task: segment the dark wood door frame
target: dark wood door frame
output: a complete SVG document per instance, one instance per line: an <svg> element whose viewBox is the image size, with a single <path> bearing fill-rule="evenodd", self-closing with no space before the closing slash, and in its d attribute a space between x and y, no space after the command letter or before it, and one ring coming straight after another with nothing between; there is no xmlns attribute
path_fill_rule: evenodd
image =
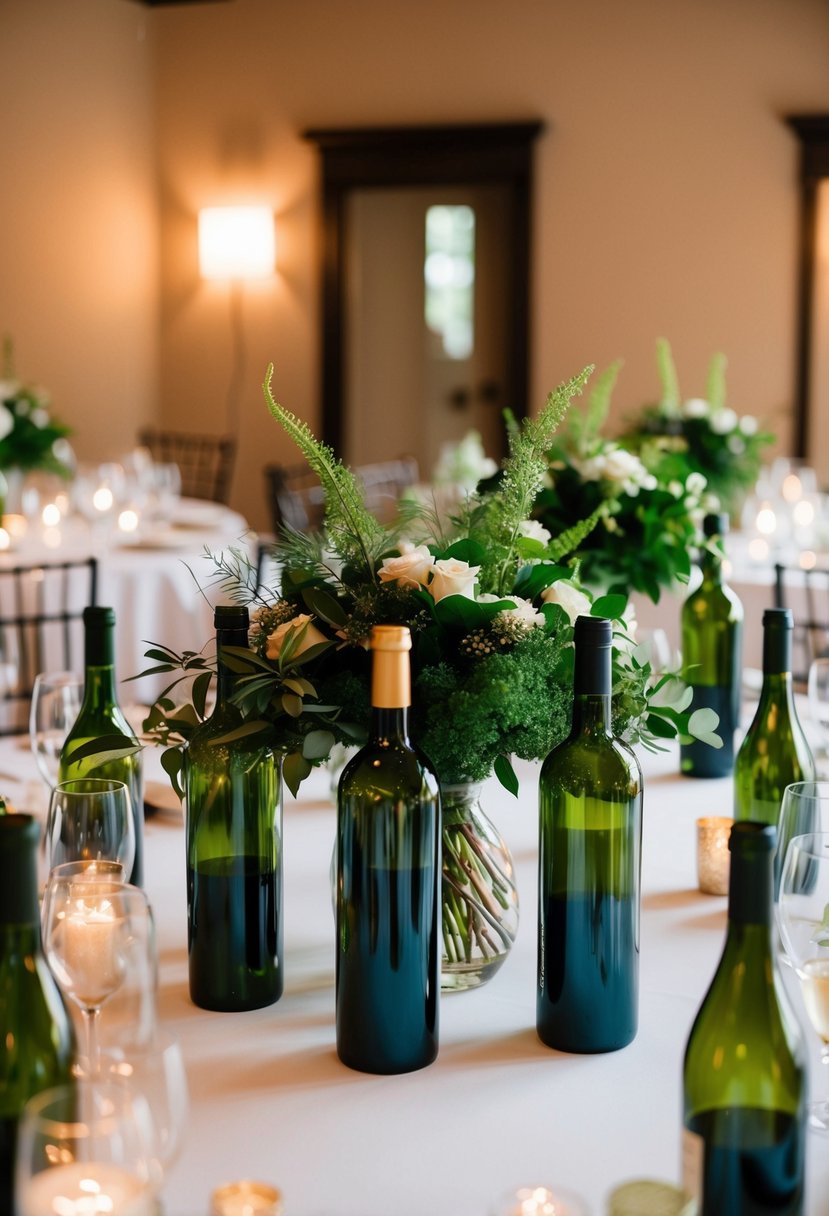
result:
<svg viewBox="0 0 829 1216"><path fill-rule="evenodd" d="M347 198L351 191L368 187L476 185L501 185L508 188L512 204L512 274L509 289L505 397L518 418L527 414L530 336L532 160L533 144L546 125L539 120L517 123L389 128L317 129L305 131L303 137L319 147L322 165L322 376L322 439L341 456L344 435L347 272L345 252Z"/></svg>
<svg viewBox="0 0 829 1216"><path fill-rule="evenodd" d="M813 304L816 279L816 268L818 215L817 200L820 181L829 177L829 115L789 116L786 121L801 141L800 174L800 224L798 262L798 290L796 348L796 370L794 412L794 456L805 458L809 455L811 378L814 321Z"/></svg>

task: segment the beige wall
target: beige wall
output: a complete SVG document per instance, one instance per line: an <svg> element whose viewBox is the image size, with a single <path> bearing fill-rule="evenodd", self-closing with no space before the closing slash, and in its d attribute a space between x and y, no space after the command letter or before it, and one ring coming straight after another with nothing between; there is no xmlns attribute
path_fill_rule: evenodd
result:
<svg viewBox="0 0 829 1216"><path fill-rule="evenodd" d="M550 128L538 146L535 239L533 397L539 404L551 386L589 362L627 361L615 396L618 415L657 393L653 343L660 334L672 339L685 394L701 393L710 354L720 348L729 354L730 402L785 429L793 382L797 148L780 115L829 108L829 7L824 0L529 0L418 0L236 0L232 4L166 10L158 14L160 135L166 251L162 395L166 412L184 419L201 409L206 425L221 426L230 361L227 315L220 293L197 282L192 252L194 214L200 205L250 194L273 202L279 227L280 267L276 284L247 300L248 365L237 501L253 520L262 521L261 464L293 455L261 406L256 386L269 359L278 365L275 382L281 401L316 425L318 418L316 222L317 161L298 135L306 127L545 118Z"/></svg>
<svg viewBox="0 0 829 1216"><path fill-rule="evenodd" d="M203 204L256 198L272 203L279 227L279 272L274 282L247 291L243 302L246 372L242 395L241 453L233 500L258 525L266 521L261 471L265 459L293 456L265 411L258 386L269 359L277 364L275 385L283 402L316 425L318 419L317 160L298 134L306 127L545 118L550 128L538 145L532 375L534 401L585 363L627 359L615 401L620 415L657 391L652 348L658 334L672 338L685 393L701 392L709 354L720 348L729 354L731 402L779 424L789 408L793 373L798 147L779 117L790 112L829 109L829 5L823 0L333 0L239 0L149 10L125 0L0 0L0 108L5 163L0 198L0 327L16 335L21 372L51 386L59 410L75 425L80 454L98 456L123 446L152 412L171 423L220 431L225 425L232 353L227 289L198 281L194 217ZM155 248L159 213L162 275L157 293Z"/></svg>
<svg viewBox="0 0 829 1216"><path fill-rule="evenodd" d="M50 388L55 412L74 429L73 443L80 459L98 459L131 447L137 425L153 415L157 394L158 213L154 156L154 111L152 87L152 33L143 8L118 0L0 0L0 331L14 336L18 375Z"/></svg>

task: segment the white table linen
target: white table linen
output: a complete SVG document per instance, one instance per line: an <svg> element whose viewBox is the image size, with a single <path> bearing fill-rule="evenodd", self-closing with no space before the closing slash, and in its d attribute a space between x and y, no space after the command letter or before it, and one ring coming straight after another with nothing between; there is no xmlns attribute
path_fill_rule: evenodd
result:
<svg viewBox="0 0 829 1216"><path fill-rule="evenodd" d="M483 804L507 838L514 853L523 913L517 941L501 972L482 989L441 999L440 1054L431 1068L399 1077L376 1077L349 1071L336 1058L334 1022L334 926L328 873L336 821L325 771L318 771L285 806L285 993L276 1006L239 1015L201 1011L190 1003L187 984L185 863L181 814L158 814L146 827L146 885L155 911L160 949L159 1016L182 1039L193 1104L182 1155L170 1172L163 1191L166 1216L206 1216L213 1187L248 1176L280 1186L287 1216L486 1216L497 1195L527 1183L557 1184L584 1194L594 1216L602 1216L610 1188L626 1179L648 1177L679 1181L682 1058L688 1031L722 952L727 898L700 895L697 889L695 827L697 815L731 814L732 780L694 780L677 777L677 754L643 757L645 780L639 1034L622 1052L590 1056L565 1055L542 1047L535 1034L537 807L537 765L520 764L521 792L517 801L492 780L485 788ZM829 1139L807 1134L808 1216L829 1214ZM32 776L32 762L18 741L0 741L0 770ZM816 1036L806 1026L799 993L792 997L805 1029L813 1091L825 1092ZM150 776L160 777L157 752L146 761Z"/></svg>

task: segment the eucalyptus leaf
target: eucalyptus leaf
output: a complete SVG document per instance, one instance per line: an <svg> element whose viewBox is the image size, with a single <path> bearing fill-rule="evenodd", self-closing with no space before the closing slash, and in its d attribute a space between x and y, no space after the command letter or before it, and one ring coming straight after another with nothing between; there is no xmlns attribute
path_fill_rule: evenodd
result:
<svg viewBox="0 0 829 1216"><path fill-rule="evenodd" d="M298 791L302 782L312 772L312 765L302 755L299 751L292 751L285 755L282 764L282 771L284 780L294 797L297 797Z"/></svg>
<svg viewBox="0 0 829 1216"><path fill-rule="evenodd" d="M335 742L335 738L332 732L323 730L316 730L308 732L303 741L302 754L308 760L321 760L327 758Z"/></svg>
<svg viewBox="0 0 829 1216"><path fill-rule="evenodd" d="M495 758L494 765L494 772L501 784L512 794L517 797L519 790L519 782L517 776L510 760L506 755L500 754Z"/></svg>
<svg viewBox="0 0 829 1216"><path fill-rule="evenodd" d="M80 761L93 758L95 762L94 767L98 767L111 760L120 759L135 755L142 750L143 745L136 740L130 740L122 734L112 733L89 740L73 748L67 759L73 764Z"/></svg>
<svg viewBox="0 0 829 1216"><path fill-rule="evenodd" d="M184 760L182 750L178 747L171 747L162 752L160 759L162 767L169 777L173 789L180 800L184 800L185 794L180 778L183 770Z"/></svg>

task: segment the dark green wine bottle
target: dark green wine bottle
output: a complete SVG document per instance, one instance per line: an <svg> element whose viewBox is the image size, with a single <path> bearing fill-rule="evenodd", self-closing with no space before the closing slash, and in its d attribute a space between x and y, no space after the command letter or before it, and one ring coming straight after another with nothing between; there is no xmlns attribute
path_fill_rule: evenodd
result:
<svg viewBox="0 0 829 1216"><path fill-rule="evenodd" d="M141 752L99 763L93 755L79 760L73 759L73 754L83 745L97 739L121 736L127 744L137 745L137 740L118 703L116 688L114 660L114 640L115 614L111 607L87 607L83 614L85 634L85 681L83 699L78 716L66 739L60 755L59 781L90 777L121 781L129 790L135 829L135 856L129 880L134 885L143 885L143 765Z"/></svg>
<svg viewBox="0 0 829 1216"><path fill-rule="evenodd" d="M70 1081L75 1047L71 1019L41 951L37 872L38 825L29 815L5 814L0 817L0 1042L4 1046L0 1056L0 1213L14 1214L14 1159L18 1119L27 1099L43 1090Z"/></svg>
<svg viewBox="0 0 829 1216"><path fill-rule="evenodd" d="M708 540L700 559L702 582L685 600L681 613L681 637L684 679L693 692L691 711L703 708L713 709L719 716L718 733L724 745L719 749L698 741L680 745L680 768L684 775L703 778L727 776L732 771L734 762L734 734L740 718L741 659L743 610L738 595L724 582L722 540L728 529L728 516L724 514L707 515L703 522L703 532Z"/></svg>
<svg viewBox="0 0 829 1216"><path fill-rule="evenodd" d="M725 946L716 973L694 1021L687 1044L684 1062L683 1178L686 1191L699 1202L699 1216L795 1216L803 1212L806 1105L806 1077L802 1037L778 973L772 941L772 866L777 830L767 825L743 820L732 828L729 844L731 853L728 924Z"/></svg>
<svg viewBox="0 0 829 1216"><path fill-rule="evenodd" d="M560 1050L583 1053L610 1051L626 1046L635 1036L638 1022L638 981L642 807L642 774L631 749L611 735L611 621L583 615L576 620L573 720L571 735L545 758L540 777L539 911L538 924L537 1031L543 1043Z"/></svg>
<svg viewBox="0 0 829 1216"><path fill-rule="evenodd" d="M203 1008L222 1011L243 1011L270 1005L279 999L283 991L281 774L275 750L255 735L222 741L244 721L240 709L230 701L238 678L223 660L226 647L248 647L248 608L218 605L213 615L217 634L217 700L211 716L193 733L184 753L188 911L189 984L192 1001Z"/></svg>
<svg viewBox="0 0 829 1216"><path fill-rule="evenodd" d="M797 715L792 688L791 662L793 618L789 609L766 609L763 616L763 680L759 703L753 720L738 752L735 764L734 795L734 816L736 820L753 820L778 827L783 795L788 784L816 779L815 763ZM780 868L789 841L780 839L775 870L775 898Z"/></svg>
<svg viewBox="0 0 829 1216"><path fill-rule="evenodd" d="M431 1064L438 1050L440 967L438 940L441 874L440 802L438 780L425 758L414 748L409 735L410 680L409 653L411 640L408 628L395 626L373 627L372 720L369 742L344 769L338 789L336 1005L337 1053L344 1064L365 1072L387 1074L408 1072Z"/></svg>

